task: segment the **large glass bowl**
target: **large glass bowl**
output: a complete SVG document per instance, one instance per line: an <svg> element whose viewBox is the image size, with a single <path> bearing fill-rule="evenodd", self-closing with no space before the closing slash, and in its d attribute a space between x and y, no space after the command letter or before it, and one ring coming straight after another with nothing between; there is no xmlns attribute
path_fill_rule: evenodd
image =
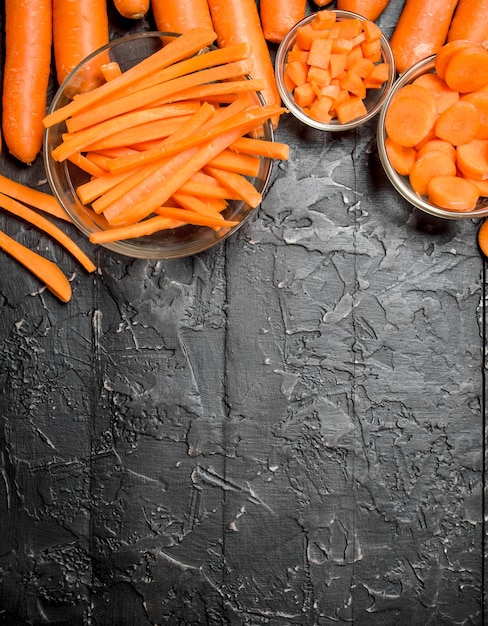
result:
<svg viewBox="0 0 488 626"><path fill-rule="evenodd" d="M385 118L387 114L389 105L396 94L402 87L412 82L423 74L435 72L435 54L425 59L420 61L402 74L396 81L388 95L379 116L377 131L377 143L380 160L387 176L394 187L410 204L424 212L441 218L453 220L479 218L488 216L488 198L481 197L475 210L466 212L450 211L431 204L426 197L420 195L412 189L407 176L403 176L397 173L390 163L386 149L385 143L387 136L385 128Z"/></svg>
<svg viewBox="0 0 488 626"><path fill-rule="evenodd" d="M322 123L308 116L304 110L296 104L292 93L285 83L285 71L288 53L293 47L296 41L298 29L302 26L308 24L313 20L317 13L312 13L301 20L290 30L280 44L276 54L275 63L275 72L278 90L287 109L299 120L308 126L324 131L347 131L355 128L365 123L376 116L379 112L395 79L395 64L393 54L388 41L384 35L381 36L381 50L382 56L381 61L389 64L389 75L387 81L378 89L368 89L367 95L364 101L367 110L366 114L347 123L342 123L333 118L329 123ZM338 10L333 10L338 21L357 19L364 22L366 18L350 11Z"/></svg>
<svg viewBox="0 0 488 626"><path fill-rule="evenodd" d="M158 260L180 258L203 252L231 236L249 217L254 210L244 201L230 201L223 215L226 219L239 222L236 226L221 228L217 232L210 228L189 225L167 230L148 236L103 244L106 248L129 257ZM93 78L93 68L102 62L117 61L123 72L158 50L177 35L173 33L147 32L125 36L117 39L90 55L73 70L60 87L55 96L48 112L52 112L70 102L76 93L92 89L103 81L102 77ZM47 177L53 193L81 232L88 236L92 233L106 228L106 221L88 206L81 204L75 189L88 180L89 176L68 161L58 162L52 158L51 152L61 141L62 134L67 130L63 122L46 130L43 151ZM260 193L264 193L271 174L273 160L262 157L260 161L260 168L257 176L250 179ZM274 140L272 122L267 122L253 135L270 141ZM87 89L85 78L87 68L91 68L91 83ZM256 94L260 104L265 104L261 94Z"/></svg>

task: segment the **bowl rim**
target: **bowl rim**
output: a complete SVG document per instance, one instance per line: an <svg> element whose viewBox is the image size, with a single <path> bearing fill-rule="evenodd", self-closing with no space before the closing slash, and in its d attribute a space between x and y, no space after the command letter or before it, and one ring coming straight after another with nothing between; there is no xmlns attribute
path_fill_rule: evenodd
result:
<svg viewBox="0 0 488 626"><path fill-rule="evenodd" d="M291 28L280 43L275 58L275 73L278 90L288 110L298 119L306 125L322 131L342 132L354 129L375 117L383 107L385 99L393 84L396 76L394 56L389 41L381 31L381 42L382 54L390 69L388 78L382 88L382 93L379 99L366 115L344 124L337 121L332 121L326 124L317 121L305 114L301 108L296 105L290 92L284 83L283 72L286 62L286 56L295 39L298 28L310 22L321 11L316 11L304 17ZM329 9L339 17L345 19L358 19L363 22L369 20L363 16L355 12L337 9Z"/></svg>
<svg viewBox="0 0 488 626"><path fill-rule="evenodd" d="M225 241L240 229L258 209L260 205L252 208L243 201L236 201L246 207L244 216L239 219L239 223L234 226L223 229L220 234L215 234L214 238L204 241L185 242L181 248L164 250L164 245L157 244L144 246L139 245L137 238L97 244L119 254L133 258L152 260L166 260L189 257L206 251ZM70 80L85 64L104 52L129 43L146 39L170 37L179 37L180 34L167 31L152 30L134 33L117 37L88 55L74 67L58 88L48 108L48 113L53 112L63 98L64 92ZM50 143L53 129L45 128L42 151L46 176L52 192L78 229L87 237L99 227L90 230L81 219L75 208L63 198L63 194L58 188L57 182L58 174L54 172L54 163L50 153L51 148ZM258 189L262 194L266 189L272 174L274 162L270 157L260 156L261 167L258 175L259 185ZM72 191L75 204L82 211L86 209L77 196L68 171L68 165L66 161L58 166L62 169ZM274 141L275 137L273 126L271 120L266 120L262 126L264 134L267 140ZM255 92L262 107L266 104L265 98L261 92ZM195 229L205 228L196 225Z"/></svg>
<svg viewBox="0 0 488 626"><path fill-rule="evenodd" d="M377 128L376 140L380 161L387 176L394 188L413 206L433 216L451 220L481 218L488 215L488 204L483 208L465 212L455 212L432 205L408 186L406 177L403 177L394 170L388 158L385 144L386 138L385 119L389 105L392 99L401 87L408 84L422 74L434 71L436 55L433 54L417 62L399 76L390 90L380 113Z"/></svg>

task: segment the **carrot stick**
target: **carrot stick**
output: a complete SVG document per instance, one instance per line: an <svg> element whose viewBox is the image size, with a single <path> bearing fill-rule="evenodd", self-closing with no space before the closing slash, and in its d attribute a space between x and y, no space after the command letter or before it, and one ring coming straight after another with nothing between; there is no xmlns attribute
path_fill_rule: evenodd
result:
<svg viewBox="0 0 488 626"><path fill-rule="evenodd" d="M390 43L395 60L397 72L402 73L417 62L437 52L444 44L454 11L458 0L406 0L396 26L390 39Z"/></svg>
<svg viewBox="0 0 488 626"><path fill-rule="evenodd" d="M187 58L213 42L216 36L212 29L194 29L185 34L172 40L160 50L140 62L125 72L118 78L103 84L91 91L77 95L71 102L44 117L44 126L48 128L63 121L76 114L88 109L109 96L113 96L120 90L138 83L147 76L153 75L161 69L171 66L181 60Z"/></svg>
<svg viewBox="0 0 488 626"><path fill-rule="evenodd" d="M9 212L32 224L48 234L66 248L83 266L87 271L92 272L97 268L86 254L80 249L78 245L59 228L43 216L13 199L5 195L0 193L0 206Z"/></svg>
<svg viewBox="0 0 488 626"><path fill-rule="evenodd" d="M459 0L447 35L447 41L460 40L467 40L478 43L488 40L488 0Z"/></svg>
<svg viewBox="0 0 488 626"><path fill-rule="evenodd" d="M276 83L273 65L267 43L265 39L260 21L259 14L255 0L207 0L219 46L224 47L240 42L251 42L252 48L253 69L250 73L252 78L258 79L263 78L266 82L267 88L262 92L266 103L270 105L281 105L281 100ZM275 117L272 122L275 127L280 119Z"/></svg>
<svg viewBox="0 0 488 626"><path fill-rule="evenodd" d="M82 154L78 152L75 152L67 159L83 171L92 176L98 177L105 173L99 166Z"/></svg>
<svg viewBox="0 0 488 626"><path fill-rule="evenodd" d="M235 95L245 92L250 92L263 91L266 87L266 82L262 79L255 79L251 80L230 80L223 82L200 85L183 90L173 95L164 98L161 104L168 102L177 102L181 100L194 99L204 99L208 101L213 97ZM228 102L228 99L222 98L219 102L224 103Z"/></svg>
<svg viewBox="0 0 488 626"><path fill-rule="evenodd" d="M43 127L42 120L45 114L47 98L47 90L50 72L52 32L52 12L50 0L31 0L19 3L15 0L5 0L5 54L2 107L2 118L3 140L11 154L21 161L28 164L33 162L41 149L43 138Z"/></svg>
<svg viewBox="0 0 488 626"><path fill-rule="evenodd" d="M72 293L70 284L68 280L57 265L19 243L0 230L0 248L19 262L44 283L51 292L63 302L68 302L71 298Z"/></svg>
<svg viewBox="0 0 488 626"><path fill-rule="evenodd" d="M158 30L163 32L180 33L184 33L193 28L198 27L203 27L212 29L213 27L207 0L186 0L183 2L177 2L174 0L151 0L151 5L156 25Z"/></svg>
<svg viewBox="0 0 488 626"><path fill-rule="evenodd" d="M235 172L229 171L225 171L220 168L214 167L209 164L204 169L217 179L216 180L233 192L239 194L240 198L244 200L249 206L253 208L261 204L262 196L250 182L243 176Z"/></svg>
<svg viewBox="0 0 488 626"><path fill-rule="evenodd" d="M198 197L209 198L213 198L227 200L235 200L241 198L240 194L231 191L230 189L219 184L209 184L196 180L190 179L179 188L182 193L190 194Z"/></svg>
<svg viewBox="0 0 488 626"><path fill-rule="evenodd" d="M122 73L119 63L115 61L110 61L103 64L100 68L101 73L105 81L109 81L120 76Z"/></svg>
<svg viewBox="0 0 488 626"><path fill-rule="evenodd" d="M475 209L479 198L479 194L478 189L475 184L465 179L458 176L436 176L430 182L428 188L428 200L437 206L453 211L461 212L471 211Z"/></svg>
<svg viewBox="0 0 488 626"><path fill-rule="evenodd" d="M106 0L79 0L75 2L64 0L52 0L52 26L54 55L58 82L60 85L70 72L84 59L93 52L109 42L108 18ZM109 59L107 54L105 61L103 56L99 57L85 71L85 78L90 81L100 73L100 66Z"/></svg>
<svg viewBox="0 0 488 626"><path fill-rule="evenodd" d="M233 171L245 176L254 177L259 174L261 160L259 158L253 155L241 154L234 152L229 149L225 149L218 155L212 159L211 164L213 166L228 171Z"/></svg>
<svg viewBox="0 0 488 626"><path fill-rule="evenodd" d="M222 220L221 211L226 208L226 203L225 201L220 205L221 199L218 200L219 204L218 211L213 207L208 199L203 200L191 194L188 194L182 191L178 191L174 193L172 197L182 208L193 211L198 214L220 220Z"/></svg>
<svg viewBox="0 0 488 626"><path fill-rule="evenodd" d="M284 2L281 0L260 0L260 16L263 32L266 40L270 42L279 44L291 28L298 22L305 17L306 11L306 0L287 0Z"/></svg>
<svg viewBox="0 0 488 626"><path fill-rule="evenodd" d="M250 59L232 62L220 66L213 67L179 77L141 90L106 103L102 103L76 116L71 118L70 130L74 131L90 127L120 115L149 106L185 89L208 82L224 80L249 73L252 63ZM111 80L107 85L114 84Z"/></svg>
<svg viewBox="0 0 488 626"><path fill-rule="evenodd" d="M251 137L242 137L229 147L230 149L243 154L250 154L285 161L289 159L290 150L289 145L281 142L263 140Z"/></svg>
<svg viewBox="0 0 488 626"><path fill-rule="evenodd" d="M45 212L51 215L70 222L71 220L57 200L51 195L32 188L12 180L7 177L0 174L0 193L10 197L18 201Z"/></svg>
<svg viewBox="0 0 488 626"><path fill-rule="evenodd" d="M472 103L465 101L458 101L441 113L438 118L435 125L435 134L439 138L449 142L454 146L458 146L462 144L467 143L477 136L480 124L478 111Z"/></svg>
<svg viewBox="0 0 488 626"><path fill-rule="evenodd" d="M337 9L342 10L351 11L360 15L372 21L376 21L389 4L389 0L337 0Z"/></svg>
<svg viewBox="0 0 488 626"><path fill-rule="evenodd" d="M146 15L149 9L150 1L148 0L114 0L114 5L118 12L124 17L128 19L132 19L136 20L141 19Z"/></svg>

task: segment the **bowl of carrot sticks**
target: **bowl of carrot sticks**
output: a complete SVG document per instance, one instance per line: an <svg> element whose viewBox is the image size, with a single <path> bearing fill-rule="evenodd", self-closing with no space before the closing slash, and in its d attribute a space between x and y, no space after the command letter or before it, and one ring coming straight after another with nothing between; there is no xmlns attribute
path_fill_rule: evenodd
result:
<svg viewBox="0 0 488 626"><path fill-rule="evenodd" d="M378 153L385 172L395 189L413 206L429 214L446 219L467 219L488 216L488 52L483 46L465 41L456 41L444 45L436 54L418 62L399 76L389 93L378 120L377 137Z"/></svg>
<svg viewBox="0 0 488 626"><path fill-rule="evenodd" d="M61 85L45 118L44 159L48 180L54 194L78 227L93 243L134 258L157 259L179 258L203 252L234 234L258 207L266 190L274 160L288 158L288 146L274 141L273 123L284 111L284 107L266 104L261 94L263 82L250 79L251 49L247 43L218 48L213 45L215 33L209 28L198 28L182 35L157 32L144 32L115 39L80 63Z"/></svg>
<svg viewBox="0 0 488 626"><path fill-rule="evenodd" d="M378 26L372 21L350 11L325 9L306 16L289 31L278 48L275 60L275 71L278 89L286 107L298 120L311 127L325 131L346 131L362 125L378 114L395 79L395 63L389 43Z"/></svg>

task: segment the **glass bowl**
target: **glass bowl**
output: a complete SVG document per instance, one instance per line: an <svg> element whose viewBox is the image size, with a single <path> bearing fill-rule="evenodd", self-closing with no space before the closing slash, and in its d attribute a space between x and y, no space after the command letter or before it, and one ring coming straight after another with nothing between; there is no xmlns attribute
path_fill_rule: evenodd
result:
<svg viewBox="0 0 488 626"><path fill-rule="evenodd" d="M423 74L435 72L435 54L418 62L399 77L388 94L378 120L377 135L377 143L380 160L387 176L394 187L409 203L424 212L440 218L455 220L464 219L480 218L488 215L488 198L481 197L475 210L464 212L446 210L430 203L425 196L420 195L412 189L407 176L403 176L396 172L392 166L388 157L385 143L387 136L385 128L385 118L390 104L396 93L404 86L412 82Z"/></svg>
<svg viewBox="0 0 488 626"><path fill-rule="evenodd" d="M231 200L222 215L228 220L239 222L236 226L219 228L218 232L208 227L188 225L166 230L147 236L101 244L112 251L134 258L158 260L180 258L200 253L223 241L235 233L257 208L251 208L245 201ZM50 106L50 113L70 102L77 93L92 89L105 81L94 69L103 63L116 60L123 72L158 50L178 35L173 33L145 32L118 38L90 55L75 68L59 88ZM52 158L51 152L60 143L67 126L63 122L47 129L45 133L43 153L47 177L53 193L81 232L89 237L91 233L106 229L107 223L103 217L93 211L89 205L82 204L76 192L77 187L89 179L89 175L68 161L59 162ZM249 179L261 194L265 192L272 170L272 159L261 157L258 175ZM270 141L275 140L271 122L267 121L252 135ZM259 104L264 105L264 98L258 93ZM90 84L86 80L86 75L90 75Z"/></svg>
<svg viewBox="0 0 488 626"><path fill-rule="evenodd" d="M366 114L347 123L342 123L333 118L329 123L323 123L312 118L300 107L295 102L293 94L287 86L285 80L285 70L288 54L296 42L298 29L302 26L309 24L318 13L312 13L301 20L289 31L278 47L275 60L275 72L278 90L287 109L301 122L311 127L324 131L347 131L355 128L365 123L377 115L384 103L390 89L395 79L395 64L393 54L388 41L385 36L381 34L381 61L389 64L389 74L387 80L380 88L368 89L364 103L367 110ZM364 17L353 12L341 10L330 10L336 14L336 19L340 21L355 19L362 21L367 21Z"/></svg>

